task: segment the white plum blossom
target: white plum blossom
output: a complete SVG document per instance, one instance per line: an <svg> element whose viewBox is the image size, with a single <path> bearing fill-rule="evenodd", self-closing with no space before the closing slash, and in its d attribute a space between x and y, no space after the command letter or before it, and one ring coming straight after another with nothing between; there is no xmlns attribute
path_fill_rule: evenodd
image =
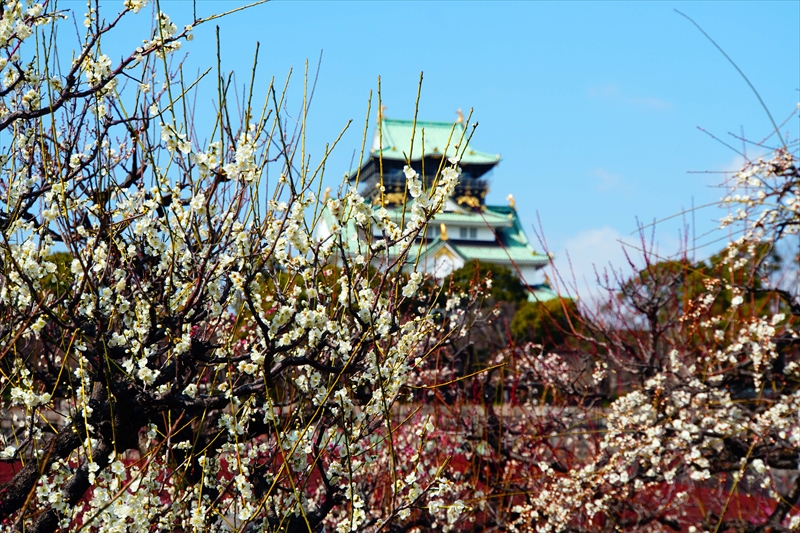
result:
<svg viewBox="0 0 800 533"><path fill-rule="evenodd" d="M417 419L405 426L398 412L428 361L477 318L469 309L478 299L460 298L452 325L439 323L433 308L437 294L413 268L402 265L380 267L389 247L362 242L358 255L342 256L342 228L353 222L363 231L378 226L393 248L409 256L419 234L444 206L458 179L459 169L448 166L427 189L415 172L408 175L414 201L406 225L371 204L356 188L343 187L341 195L318 197L321 178L310 159L275 158L275 150L291 155L293 140L281 133L286 117L284 108L235 109L232 97L216 104L220 126L206 131L183 112L194 90L167 59L201 20L180 26L156 7L153 34L127 56L109 53L104 45L118 28L102 6L89 7L84 17L87 37L71 55L53 54L48 39L30 39L40 21L55 23L60 16L49 4L9 2L1 15L0 36L0 63L7 92L0 96L0 123L9 116L9 142L2 156L0 215L0 394L0 459L36 465L36 475L18 474L13 491L0 497L0 520L33 530L42 516L62 530L94 529L108 532L170 530L270 529L305 518L314 530L374 528L380 520L409 521L429 507L446 530L458 526L469 509L469 497L449 484L442 470L447 461L432 441L440 431L433 420ZM403 466L392 492L391 517L375 500L380 491L370 487L376 470L389 482L397 445L425 455ZM314 234L324 208L334 219L329 238ZM125 0L120 17L142 13L146 0ZM42 117L39 110L60 98L68 100Z"/></svg>

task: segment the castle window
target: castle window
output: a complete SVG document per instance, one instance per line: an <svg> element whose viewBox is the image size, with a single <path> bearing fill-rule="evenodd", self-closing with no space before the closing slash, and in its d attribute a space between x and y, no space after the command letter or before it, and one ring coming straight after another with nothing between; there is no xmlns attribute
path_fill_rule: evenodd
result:
<svg viewBox="0 0 800 533"><path fill-rule="evenodd" d="M469 235L470 239L476 239L477 237L477 228L470 228L469 231Z"/></svg>
<svg viewBox="0 0 800 533"><path fill-rule="evenodd" d="M468 230L467 228L463 227L461 228L460 229L460 238L465 239L467 238Z"/></svg>

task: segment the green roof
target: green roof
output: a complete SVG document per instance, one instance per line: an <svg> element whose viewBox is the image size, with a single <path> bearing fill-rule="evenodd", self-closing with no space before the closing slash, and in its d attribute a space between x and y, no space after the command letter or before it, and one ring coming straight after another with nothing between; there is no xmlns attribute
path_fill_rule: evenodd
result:
<svg viewBox="0 0 800 533"><path fill-rule="evenodd" d="M455 224L463 226L486 227L487 225L494 228L499 227L509 227L513 225L513 221L507 217L496 214L488 210L477 214L467 213L446 212L437 214L432 221L435 223Z"/></svg>
<svg viewBox="0 0 800 533"><path fill-rule="evenodd" d="M499 246L455 243L448 241L452 248L467 261L476 260L499 263L506 263L513 262L522 265L545 265L550 261L546 255L538 254L528 246L509 246L503 247Z"/></svg>
<svg viewBox="0 0 800 533"><path fill-rule="evenodd" d="M528 301L533 302L544 302L560 297L548 284L544 283L545 284L534 285L529 288Z"/></svg>
<svg viewBox="0 0 800 533"><path fill-rule="evenodd" d="M512 227L500 235L502 242L505 247L511 247L518 246L530 248L530 245L515 208L508 206L493 206L486 208L492 210L496 215L503 216L509 219Z"/></svg>
<svg viewBox="0 0 800 533"><path fill-rule="evenodd" d="M432 241L416 243L409 252L408 260L415 261L420 247L422 257L433 253L446 243L466 261L477 260L502 264L516 263L520 266L545 266L549 261L549 256L535 252L528 241L515 209L507 206L487 206L486 211L480 214L462 214L450 212L438 214L430 224L444 221L446 217L461 217L465 220L471 217L473 221L480 221L480 225L486 226L480 215L492 217L492 220L502 220L505 224L494 229L499 240L494 242L471 241L459 239L454 236L444 242L438 238ZM359 237L351 218L342 230L342 236L349 253L355 255L364 251L363 246L368 244ZM389 249L390 256L395 256L399 251L395 246ZM323 217L330 222L327 210L323 210Z"/></svg>
<svg viewBox="0 0 800 533"><path fill-rule="evenodd" d="M500 213L496 212L494 207L488 207L480 212L473 212L466 210L463 212L450 211L437 213L430 224L437 224L454 225L470 227L486 227L487 225L493 228L502 227L510 227L514 225L514 220L505 213ZM403 213L401 208L393 207L391 208L387 207L391 220L398 222L402 219ZM409 206L405 215L406 220L410 219L410 206L412 202L409 202Z"/></svg>
<svg viewBox="0 0 800 533"><path fill-rule="evenodd" d="M382 157L386 159L405 160L413 141L413 148L410 154L413 160L418 160L425 156L437 155L448 157L461 156L460 164L496 164L500 159L500 155L479 151L468 145L464 148L460 146L456 148L461 142L466 142L469 135L462 122L427 122L417 121L415 130L413 121L382 118L380 127L375 130L371 155L378 156L382 147ZM422 154L423 144L424 138L424 154Z"/></svg>

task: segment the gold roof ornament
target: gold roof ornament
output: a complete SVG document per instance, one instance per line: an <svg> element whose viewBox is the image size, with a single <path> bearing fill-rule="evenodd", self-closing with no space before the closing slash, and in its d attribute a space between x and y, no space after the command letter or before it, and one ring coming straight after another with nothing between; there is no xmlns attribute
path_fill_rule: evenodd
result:
<svg viewBox="0 0 800 533"><path fill-rule="evenodd" d="M507 196L507 201L509 202L509 206L512 208L515 208L515 200L512 193Z"/></svg>
<svg viewBox="0 0 800 533"><path fill-rule="evenodd" d="M462 123L464 122L464 118L461 107L460 109L459 107L456 112L457 114L457 118L456 123Z"/></svg>
<svg viewBox="0 0 800 533"><path fill-rule="evenodd" d="M330 187L327 187L324 192L324 195L323 202L325 202L329 199L330 195L331 189Z"/></svg>
<svg viewBox="0 0 800 533"><path fill-rule="evenodd" d="M478 208L481 206L480 199L474 196L470 195L461 195L456 200L457 204L462 205L466 205L473 208Z"/></svg>
<svg viewBox="0 0 800 533"><path fill-rule="evenodd" d="M380 121L385 117L385 112L387 108L385 104L381 104L379 110L378 108L377 116L377 120Z"/></svg>
<svg viewBox="0 0 800 533"><path fill-rule="evenodd" d="M440 239L444 241L448 241L447 229L445 224L444 223L440 223Z"/></svg>
<svg viewBox="0 0 800 533"><path fill-rule="evenodd" d="M401 205L405 203L406 197L405 193L397 192L392 192L384 194L384 203L387 205Z"/></svg>

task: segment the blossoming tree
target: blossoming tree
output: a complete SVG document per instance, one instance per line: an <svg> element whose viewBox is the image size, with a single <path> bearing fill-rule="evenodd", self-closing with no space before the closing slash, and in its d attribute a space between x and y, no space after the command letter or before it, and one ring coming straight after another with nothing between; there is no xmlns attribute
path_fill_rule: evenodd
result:
<svg viewBox="0 0 800 533"><path fill-rule="evenodd" d="M736 225L736 236L712 262L698 265L686 260L653 262L646 254L644 266L628 279L610 280L608 302L593 312L587 308L571 329L572 341L594 356L596 384L613 377L618 381L606 398L611 404L600 409L578 408L568 413L558 431L544 434L553 449L539 450L535 475L519 485L523 494L508 517L507 529L522 531L787 531L800 529L800 417L798 317L800 313L795 269L782 285L773 277L775 252L784 238L795 238L800 230L798 203L800 171L795 154L783 147L769 157L748 163L729 183L731 192L720 202L734 213L722 220L722 226ZM550 384L575 401L594 397L551 376Z"/></svg>
<svg viewBox="0 0 800 533"><path fill-rule="evenodd" d="M421 275L404 271L417 236L455 188L459 170L447 164L426 189L414 171L406 172L413 204L404 227L382 217L353 189L320 199L319 189L327 151L313 166L304 146L305 100L300 128L287 129L284 94L270 86L263 109L251 108L253 89L241 96L247 104L236 110L226 77L219 75L216 120L195 122L188 99L194 84L186 82L174 53L203 19L180 29L156 5L152 34L128 56L115 62L101 50L121 21L145 8L145 0L127 0L119 13L107 20L95 4L85 16L85 31L72 55L56 50L56 29L66 15L48 4L8 0L0 22L0 137L4 142L0 173L0 408L4 419L0 461L12 474L0 487L0 530L51 531L335 530L385 529L420 518L452 527L464 509L436 457L411 460L412 450L426 450L434 422L422 414L398 419L395 404L415 367L465 333L472 319L468 294L450 301L445 319L430 312L438 292L420 290ZM362 253L355 257L345 254L343 227L353 219ZM336 220L330 237L317 238L313 231L323 208ZM371 225L383 227L382 236L374 238Z"/></svg>

